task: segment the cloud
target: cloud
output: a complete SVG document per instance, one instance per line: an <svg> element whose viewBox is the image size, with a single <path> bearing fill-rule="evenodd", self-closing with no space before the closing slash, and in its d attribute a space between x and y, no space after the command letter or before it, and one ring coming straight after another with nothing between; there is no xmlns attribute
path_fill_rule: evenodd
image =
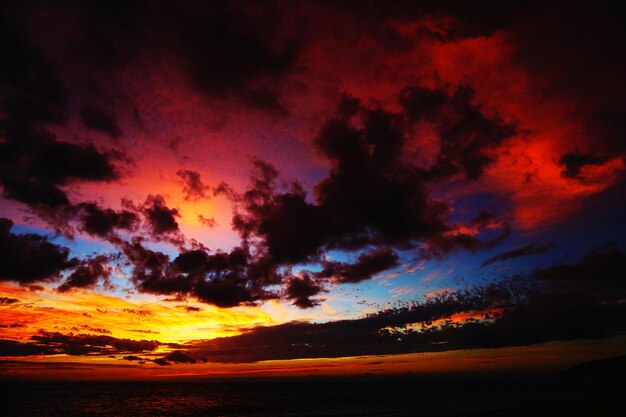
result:
<svg viewBox="0 0 626 417"><path fill-rule="evenodd" d="M13 221L3 218L0 221L0 281L14 281L22 284L26 284L57 279L63 271L75 266L76 260L69 259L70 249L49 242L46 237L34 234L12 234Z"/></svg>
<svg viewBox="0 0 626 417"><path fill-rule="evenodd" d="M494 160L485 151L500 144L506 139L512 137L516 132L515 128L497 119L489 119L477 108L472 104L474 92L470 87L460 87L451 96L440 90L436 90L420 87L407 87L401 92L399 101L411 122L416 123L422 121L433 123L441 141L439 152L434 164L429 170L429 174L438 177L446 177L459 173L464 173L468 179L476 179L481 176L486 166Z"/></svg>
<svg viewBox="0 0 626 417"><path fill-rule="evenodd" d="M120 262L131 266L131 280L138 291L198 300L223 307L250 305L282 297L305 309L316 305L328 285L358 283L397 266L399 251L412 251L423 260L461 250L474 251L498 246L511 231L496 215L483 213L468 221L474 213L458 209L447 195L436 197L432 190L460 184L478 187L510 142L527 133L516 126L515 115L501 119L498 106L465 71L448 75L444 67L428 68L437 76L415 85L423 74L411 75L410 85L396 71L395 62L415 68L413 59L420 44L464 48L463 39L495 34L500 28L517 58L557 77L548 77L537 87L553 86L573 97L602 81L595 68L608 68L609 73L621 74L623 65L586 65L570 46L580 47L606 64L613 47L589 48L589 42L571 42L582 37L576 18L585 17L576 6L562 11L569 20L558 32L556 49L551 35L544 46L528 31L529 23L506 28L512 21L537 22L543 36L551 30L558 6L544 16L537 4L516 3L509 8L488 1L469 7L456 2L442 4L325 4L313 7L305 1L292 8L271 2L258 8L246 2L208 7L197 5L184 9L171 4L145 8L141 5L75 4L64 14L56 5L47 13L31 13L51 25L62 15L71 37L60 31L51 42L20 28L36 26L19 6L8 7L0 22L0 44L14 59L0 70L1 98L0 184L5 197L23 203L70 238L74 227L91 236L111 242L121 251ZM118 140L123 136L116 117L126 104L116 78L137 63L163 62L203 101L235 101L238 107L287 114L289 110L283 95L317 89L314 63L303 55L336 38L373 43L363 62L389 61L389 78L401 78L387 98L370 97L337 75L337 84L353 90L341 96L335 112L316 130L312 145L330 171L311 188L295 181L284 181L272 164L256 159L250 185L241 195L222 183L214 188L204 183L198 171L178 169L187 201L207 197L211 192L228 196L238 208L231 222L242 243L230 252L214 252L188 244L179 227L181 212L160 194L149 195L143 203L123 202L121 209L106 208L95 202L77 201L76 184L120 181L126 155L73 136L70 128L75 121ZM583 146L561 150L551 164L560 163L560 181L582 180L586 170L623 154L622 101L601 95L591 110L602 142L596 150ZM66 249L31 235L12 235L8 228L5 241L59 252L60 257L39 272L3 272L2 278L24 283L58 278L61 272L73 269L59 289L91 288L108 280L108 269L98 259L71 259ZM421 129L432 130L432 158L426 162L413 159L409 149ZM547 247L530 245L492 257L483 264L546 251ZM144 247L147 239L174 243L180 252L177 257ZM610 20L591 34L596 41L620 26ZM290 269L299 264L319 265L321 271L292 274ZM326 257L331 250L341 251L351 262L331 261ZM64 45L50 60L47 43ZM564 59L545 67L553 52ZM214 220L197 217L210 227ZM398 62L381 58L396 56Z"/></svg>
<svg viewBox="0 0 626 417"><path fill-rule="evenodd" d="M304 273L297 277L291 277L287 280L285 292L285 298L293 301L293 304L301 308L311 308L319 305L323 300L312 299L310 298L324 291L322 283L318 280L313 279L308 273Z"/></svg>
<svg viewBox="0 0 626 417"><path fill-rule="evenodd" d="M21 124L28 123L51 122L63 122L68 118L67 93L65 86L51 61L45 57L40 49L30 40L26 31L19 29L9 15L4 9L0 17L0 47L13 57L3 68L0 74L0 82L7 90L8 94L4 96L1 103L3 111L14 117L14 122Z"/></svg>
<svg viewBox="0 0 626 417"><path fill-rule="evenodd" d="M185 195L185 200L193 200L207 197L207 193L212 189L203 183L200 175L198 172L190 170L178 170L177 174L183 181L183 191Z"/></svg>
<svg viewBox="0 0 626 417"><path fill-rule="evenodd" d="M369 280L374 275L392 268L398 266L398 256L392 249L380 247L359 255L356 262L351 264L347 263L332 261L322 261L323 270L316 274L319 278L332 278L339 283L357 283L364 280Z"/></svg>
<svg viewBox="0 0 626 417"><path fill-rule="evenodd" d="M122 132L116 121L111 115L107 113L105 109L99 106L86 106L81 109L80 114L81 120L84 126L91 129L99 131L115 139L122 137Z"/></svg>
<svg viewBox="0 0 626 417"><path fill-rule="evenodd" d="M162 358L156 358L158 359L154 359L152 362L156 363L158 365L163 366L167 366L171 365L166 359Z"/></svg>
<svg viewBox="0 0 626 417"><path fill-rule="evenodd" d="M20 301L19 299L6 297L0 297L0 305L9 305L17 303Z"/></svg>
<svg viewBox="0 0 626 417"><path fill-rule="evenodd" d="M95 203L86 202L76 205L77 217L79 218L81 230L93 236L109 239L114 239L116 229L130 231L135 231L139 222L139 217L134 211L126 209L118 211L108 208L104 209Z"/></svg>
<svg viewBox="0 0 626 417"><path fill-rule="evenodd" d="M604 164L608 159L605 157L598 156L593 154L583 153L579 151L575 151L564 154L558 162L565 167L561 174L565 177L581 179L580 174L581 170L586 166L595 166Z"/></svg>
<svg viewBox="0 0 626 417"><path fill-rule="evenodd" d="M321 128L313 143L318 152L331 163L330 174L314 186L314 203L310 202L301 185L293 182L282 188L278 186L279 175L275 168L266 162L255 160L251 187L234 201L240 206L233 219L233 226L245 241L255 237L259 248L278 264L291 264L315 260L327 249L353 250L369 246L411 248L426 243L432 252L444 253L458 248L475 250L494 246L508 235L508 228L502 224L500 236L483 243L476 236L487 223L475 221L473 225L478 233L470 234L457 232L457 227L446 222L449 212L448 205L429 197L427 189L434 177L450 177L462 172L475 179L489 161L482 153L485 148L498 145L513 133L511 128L486 118L469 103L471 92L458 90L451 98L441 92L427 90L425 94L441 96L446 109L434 109L444 142L438 161L427 170L409 163L403 156L405 141L405 116L379 109L359 108L360 120L358 125L346 117L330 120ZM406 99L405 107L417 112L418 105Z"/></svg>
<svg viewBox="0 0 626 417"><path fill-rule="evenodd" d="M255 159L249 188L240 195L231 190L227 195L237 207L232 220L233 227L241 236L243 243L229 254L220 252L210 255L205 249L183 250L172 262L166 254L146 249L139 238L120 244L124 255L133 267L133 281L139 291L166 295L191 296L203 302L223 307L252 304L280 296L268 287L282 284L284 296L298 307L309 308L318 304L311 298L322 292L328 283L357 283L398 265L397 249L416 249L421 257L440 256L457 249L476 250L494 247L509 235L508 226L489 213L479 212L473 220L465 224L448 222L449 210L446 204L430 199L427 190L433 177L433 169L425 170L406 161L402 154L405 144L405 115L361 107L354 99L350 116L328 121L320 130L314 141L314 147L332 163L329 175L315 186L313 203L299 182L292 181L282 184L277 170L269 163ZM465 91L451 96L431 91L427 94L441 95L446 108L432 110L443 115L439 123L458 133L454 141L478 140L481 145L469 144L473 149L499 144L503 138L499 131L509 129L489 120L469 104L470 94ZM167 207L162 196L149 196L143 205L132 208L146 219L150 236L157 240L178 232L178 210ZM201 182L198 172L181 170L177 173L184 181L185 198L200 198L209 188ZM294 277L288 272L278 272L279 268L307 262L320 264L322 271ZM364 250L353 263L330 261L322 257L330 249L349 251ZM435 175L454 176L464 171L460 169ZM213 194L220 194L225 187L218 185Z"/></svg>
<svg viewBox="0 0 626 417"><path fill-rule="evenodd" d="M0 144L0 183L5 197L23 203L55 227L64 229L73 209L64 187L77 182L109 182L118 180L120 176L118 164L127 160L118 151L100 149L91 143L77 143L58 140L51 127L67 124L70 116L68 92L59 69L46 55L36 42L31 41L28 33L13 24L21 20L12 15L12 8L6 8L0 17L0 34L2 50L9 51L13 58L0 72L0 83L2 87L0 130L2 137Z"/></svg>
<svg viewBox="0 0 626 417"><path fill-rule="evenodd" d="M82 355L91 353L106 354L132 352L140 352L151 351L162 344L159 341L122 339L104 335L89 335L85 334L73 335L66 335L56 332L40 332L38 335L31 336L31 340L41 346L45 346L49 348L51 352L65 353L71 355Z"/></svg>
<svg viewBox="0 0 626 417"><path fill-rule="evenodd" d="M180 292L185 292L189 290L189 284L183 280L167 279L165 275L166 268L169 264L169 258L166 254L148 249L143 246L141 239L135 238L132 243L124 242L122 248L125 257L132 267L132 275L131 279L140 290L146 292L153 292L169 294Z"/></svg>
<svg viewBox="0 0 626 417"><path fill-rule="evenodd" d="M110 257L102 255L91 258L81 260L79 265L67 278L62 285L58 287L58 291L63 292L67 292L77 288L82 288L93 289L102 280L104 287L111 287L110 279L111 271L111 267L107 264L110 260Z"/></svg>
<svg viewBox="0 0 626 417"><path fill-rule="evenodd" d="M49 350L46 346L42 346L30 343L22 343L17 341L9 340L0 340L0 356L23 356L36 355L47 354Z"/></svg>
<svg viewBox="0 0 626 417"><path fill-rule="evenodd" d="M66 193L61 187L71 182L82 181L109 182L118 179L119 175L113 161L119 158L114 152L102 152L89 144L77 144L56 141L50 133L37 127L26 127L10 125L11 121L5 121L4 131L5 139L0 145L3 155L0 161L0 180L7 198L24 203L41 215L51 217L69 207L69 199Z"/></svg>
<svg viewBox="0 0 626 417"><path fill-rule="evenodd" d="M413 323L430 321L446 317L457 312L488 307L489 303L477 296L461 293L439 297L420 304L416 304L407 308L387 310L357 320L343 320L317 324L304 322L292 322L270 327L259 327L241 335L225 338L219 338L198 343L191 349L210 361L225 362L251 362L264 360L347 356L394 353L407 353L413 351L414 347L398 341L398 336L382 332L382 329L390 326L399 327Z"/></svg>
<svg viewBox="0 0 626 417"><path fill-rule="evenodd" d="M128 356L124 356L122 359L130 361L145 361L145 359L134 355L126 355Z"/></svg>
<svg viewBox="0 0 626 417"><path fill-rule="evenodd" d="M87 355L91 354L106 355L124 353L151 352L163 343L157 341L121 339L106 335L74 334L67 335L56 332L42 331L30 337L30 341L25 343L8 340L0 340L0 356L56 355L60 354L75 355Z"/></svg>
<svg viewBox="0 0 626 417"><path fill-rule="evenodd" d="M12 323L10 324L0 324L0 328L20 328L25 327L27 326L21 323ZM1 302L0 305L2 305Z"/></svg>
<svg viewBox="0 0 626 417"><path fill-rule="evenodd" d="M241 197L244 212L237 212L233 218L233 227L245 239L256 235L262 239L263 250L277 263L293 263L306 260L308 256L316 251L323 241L326 227L319 208L305 201L305 193L299 189L295 189L283 194L275 192L275 185L278 173L272 165L259 160L255 160L251 186Z"/></svg>
<svg viewBox="0 0 626 417"><path fill-rule="evenodd" d="M538 269L533 272L531 276L535 280L558 285L581 285L590 289L589 284L593 287L604 287L626 289L626 255L615 243L609 243L604 246L595 248L578 262L573 264L562 263L545 268Z"/></svg>
<svg viewBox="0 0 626 417"><path fill-rule="evenodd" d="M552 341L608 337L626 331L626 308L623 303L624 291L623 279L626 262L625 254L614 247L610 249L595 250L570 267L557 266L536 271L529 277L518 277L492 284L438 294L421 302L414 302L402 307L385 310L357 319L321 323L293 322L272 326L257 327L241 335L191 343L188 348L197 355L219 362L251 362L267 360L407 353L527 345ZM581 280L588 283L601 282L600 286L576 284Z"/></svg>
<svg viewBox="0 0 626 417"><path fill-rule="evenodd" d="M166 235L179 232L179 230L176 218L181 216L179 212L176 208L171 208L167 207L164 197L160 195L149 195L141 208L141 211L145 218L150 228L150 232L155 239L160 239L162 235Z"/></svg>
<svg viewBox="0 0 626 417"><path fill-rule="evenodd" d="M266 286L278 284L282 278L276 272L274 266L264 264L262 259L254 259L245 248L234 248L230 253L218 252L211 254L201 249L181 252L172 262L166 254L148 249L143 246L141 240L136 238L131 242L125 242L122 248L123 252L133 269L131 279L138 290L154 294L192 296L203 302L223 307L232 307L242 304L253 304L259 301L277 297L277 295L265 290Z"/></svg>
<svg viewBox="0 0 626 417"><path fill-rule="evenodd" d="M283 13L278 11L276 5L258 8L245 4L223 4L210 7L198 4L188 8L181 8L172 3L164 2L157 7L135 4L116 6L104 4L86 4L74 5L70 23L76 30L65 53L74 62L81 65L83 73L108 74L137 62L146 55L160 57L175 67L193 89L208 98L233 99L253 108L271 112L285 112L277 87L294 66L298 55L297 37L284 31ZM163 32L163 26L171 29Z"/></svg>
<svg viewBox="0 0 626 417"><path fill-rule="evenodd" d="M289 71L296 58L295 45L282 41L274 31L270 15L258 15L254 18L243 11L227 9L216 13L203 13L187 16L180 22L176 50L181 66L194 86L200 91L209 95L226 96L233 95L251 106L268 110L281 110L278 94L272 87L271 83L257 83L265 79L275 80Z"/></svg>
<svg viewBox="0 0 626 417"><path fill-rule="evenodd" d="M490 258L481 263L481 267L484 267L496 262L515 258L520 257L533 255L540 254L555 248L558 247L558 244L551 242L541 245L537 245L531 244L509 251L501 253Z"/></svg>
<svg viewBox="0 0 626 417"><path fill-rule="evenodd" d="M176 350L164 357L167 361L178 363L196 363L196 359L188 353L178 350Z"/></svg>
<svg viewBox="0 0 626 417"><path fill-rule="evenodd" d="M587 300L583 304L574 299L566 300L543 297L530 299L527 303L507 310L493 319L468 321L462 323L446 322L428 329L428 322L433 318L421 316L411 310L407 313L399 311L380 313L372 318L318 324L297 322L271 327L255 329L243 335L197 343L195 347L200 355L206 356L210 361L227 362L251 362L267 360L409 353L526 345L551 341L607 337L624 330L626 323L622 318L626 312L620 304L605 305ZM423 323L426 330L419 331L402 329L417 323ZM448 311L455 311L451 305ZM465 311L460 305L458 310Z"/></svg>

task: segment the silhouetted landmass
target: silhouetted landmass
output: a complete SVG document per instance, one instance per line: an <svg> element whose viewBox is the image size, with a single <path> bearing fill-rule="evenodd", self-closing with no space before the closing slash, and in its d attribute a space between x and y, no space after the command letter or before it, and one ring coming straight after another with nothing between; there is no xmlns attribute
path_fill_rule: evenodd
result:
<svg viewBox="0 0 626 417"><path fill-rule="evenodd" d="M568 369L562 373L563 376L588 377L624 377L626 374L626 355L602 360L600 360L585 362Z"/></svg>

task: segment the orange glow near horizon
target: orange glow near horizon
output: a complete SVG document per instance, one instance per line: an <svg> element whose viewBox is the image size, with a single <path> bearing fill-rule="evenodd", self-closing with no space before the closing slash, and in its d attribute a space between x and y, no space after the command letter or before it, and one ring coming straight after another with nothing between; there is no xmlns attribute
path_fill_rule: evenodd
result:
<svg viewBox="0 0 626 417"><path fill-rule="evenodd" d="M148 363L140 365L119 358L115 359L101 356L75 357L62 355L47 357L33 357L24 362L17 358L3 362L0 357L0 379L73 380L146 380L162 381L175 380L198 380L218 378L283 377L346 377L409 376L420 377L454 375L458 376L487 374L492 375L513 373L530 374L555 374L583 361L620 355L625 341L623 337L603 341L555 342L531 346L490 349L457 350L453 351L355 357L279 360L248 363L215 363L173 364L169 366L160 366Z"/></svg>
<svg viewBox="0 0 626 417"><path fill-rule="evenodd" d="M0 284L0 296L19 298L19 302L0 308L0 323L19 327L2 328L3 338L24 341L42 329L50 332L102 334L134 340L157 340L164 343L182 343L194 340L236 335L247 329L255 326L276 324L267 313L256 307L241 307L230 309L224 309L195 302L183 302L176 304L160 301L157 297L143 296L141 300L130 301L115 296L100 294L90 291L76 291L69 293L60 293L48 288L43 291L32 292L26 289L6 284Z"/></svg>

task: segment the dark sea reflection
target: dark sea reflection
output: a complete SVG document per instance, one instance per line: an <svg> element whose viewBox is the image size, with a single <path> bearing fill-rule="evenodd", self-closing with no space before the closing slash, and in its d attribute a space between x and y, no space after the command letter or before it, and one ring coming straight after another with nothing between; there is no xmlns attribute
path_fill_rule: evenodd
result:
<svg viewBox="0 0 626 417"><path fill-rule="evenodd" d="M596 381L554 378L548 379L447 381L443 380L339 380L174 382L1 382L2 400L0 415L9 416L220 416L226 417L247 416L470 416L580 415L608 416L625 409L623 381Z"/></svg>

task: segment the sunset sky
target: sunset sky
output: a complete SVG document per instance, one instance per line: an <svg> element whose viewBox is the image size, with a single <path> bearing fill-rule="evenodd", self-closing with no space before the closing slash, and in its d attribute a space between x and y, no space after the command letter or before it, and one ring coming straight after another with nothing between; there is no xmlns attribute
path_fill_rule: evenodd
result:
<svg viewBox="0 0 626 417"><path fill-rule="evenodd" d="M141 379L185 377L556 372L584 361L621 355L626 349L626 44L624 12L610 2L305 0L205 2L133 1L19 1L3 3L0 10L0 268L0 379Z"/></svg>

